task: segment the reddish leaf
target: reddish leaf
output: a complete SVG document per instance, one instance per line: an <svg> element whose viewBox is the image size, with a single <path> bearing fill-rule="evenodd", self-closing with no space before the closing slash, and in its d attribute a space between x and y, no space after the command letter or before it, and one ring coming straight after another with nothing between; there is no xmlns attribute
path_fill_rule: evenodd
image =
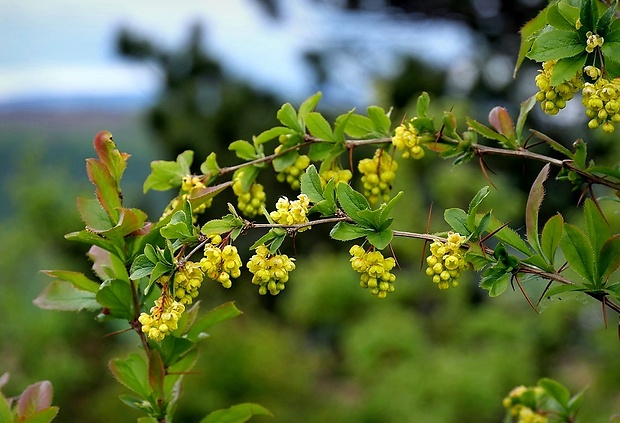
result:
<svg viewBox="0 0 620 423"><path fill-rule="evenodd" d="M27 387L20 397L17 405L18 415L21 417L26 417L34 414L42 410L51 406L53 391L51 383L48 381L42 381Z"/></svg>
<svg viewBox="0 0 620 423"><path fill-rule="evenodd" d="M110 132L106 131L101 131L96 136L94 140L94 147L101 161L106 167L118 185L120 181L127 164L127 159L131 156L126 153L122 153L117 149Z"/></svg>
<svg viewBox="0 0 620 423"><path fill-rule="evenodd" d="M514 139L514 124L508 113L507 108L497 106L492 109L489 114L489 121L492 127L500 133L510 139Z"/></svg>

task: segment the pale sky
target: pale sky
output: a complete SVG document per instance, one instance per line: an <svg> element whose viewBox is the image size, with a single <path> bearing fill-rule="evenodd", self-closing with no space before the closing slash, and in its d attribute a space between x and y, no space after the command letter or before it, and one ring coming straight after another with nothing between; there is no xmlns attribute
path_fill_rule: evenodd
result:
<svg viewBox="0 0 620 423"><path fill-rule="evenodd" d="M470 49L467 29L427 23L413 25L406 20L396 26L375 14L347 14L304 0L282 1L284 19L274 21L265 16L253 0L181 0L177 1L155 0L0 0L0 104L16 100L43 96L100 95L116 95L123 94L148 97L154 93L159 81L156 70L141 64L134 64L117 56L114 51L115 36L119 28L127 26L168 46L179 46L187 37L189 27L196 22L204 22L207 49L219 57L228 70L261 86L274 88L282 94L294 97L306 97L308 71L301 62L301 51L306 48L320 48L335 41L357 43L367 52L369 62L381 72L389 73L396 65L385 51L397 51L422 55L441 62ZM365 84L344 61L335 65L342 69L342 84Z"/></svg>

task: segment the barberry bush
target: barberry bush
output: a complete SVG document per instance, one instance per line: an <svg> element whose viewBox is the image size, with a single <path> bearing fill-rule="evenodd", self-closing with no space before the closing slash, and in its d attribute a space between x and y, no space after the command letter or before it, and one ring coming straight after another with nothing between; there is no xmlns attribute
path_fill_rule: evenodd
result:
<svg viewBox="0 0 620 423"><path fill-rule="evenodd" d="M359 273L359 285L378 300L389 301L390 294L406 283L429 283L450 295L466 272L478 273L479 287L491 297L501 296L511 285L523 293L524 300L535 310L541 300L571 293L600 301L605 322L609 311L620 315L620 282L616 281L620 260L620 236L606 214L618 204L620 172L616 163L596 163L588 154L586 140L573 140L572 148L527 125L527 117L537 103L546 114L555 115L580 96L589 129L612 133L620 119L620 25L615 2L555 0L524 26L515 74L526 57L541 64L535 82L539 92L524 101L515 119L500 105L489 112L487 124L466 116L465 127L456 123L461 119L449 109L434 117L427 93L419 95L416 116L393 116L391 111L372 105L362 115L353 110L329 122L317 109L322 93L316 93L297 107L286 102L276 113L280 125L266 130L249 140L235 140L229 146L240 162L223 166L212 153L195 168L193 151L184 151L173 161L154 161L143 190L171 191L175 195L159 216L149 216L140 209L126 207L120 184L130 156L120 151L110 133L102 130L93 140L97 158L87 159L86 172L95 189L94 196L79 198L77 204L85 228L66 235L67 240L88 244L95 277L70 270L45 270L53 280L34 301L42 308L57 310L89 310L101 321L120 321L140 340L140 347L129 355L112 359L108 368L129 393L119 398L127 405L145 413L140 422L171 422L182 391L181 384L198 359L198 349L210 328L242 313L232 301L203 313L198 297L205 282L227 289L238 283L253 283L259 295L276 295L295 282L296 262L304 260L304 251L297 251L295 242L315 227L329 227L329 238L350 252L350 271ZM489 175L485 157L501 156L540 164L523 212L525 229L515 228L484 206L484 199L495 194L490 186L481 186L466 209L454 207L443 210L444 227L420 232L394 227L396 213L407 213L407 192L393 190L405 163L433 155L464 167L476 159L484 175ZM544 377L535 387L519 386L509 393L497 393L506 411L506 422L575 422L584 395L572 395L561 383ZM560 211L544 222L539 217L548 179L552 176L580 191L580 218L572 221ZM399 258L391 246L398 237L427 252L418 281L399 281ZM243 403L208 414L202 422L242 422L255 415L271 414L259 404ZM297 194L294 198L266 191L260 180L270 174ZM223 216L209 216L208 211L230 189L238 199ZM250 258L244 264L237 246L242 237L250 239ZM533 137L552 148L552 156L536 152ZM541 296L532 299L526 287L538 286ZM293 246L294 255L285 254L284 246Z"/></svg>

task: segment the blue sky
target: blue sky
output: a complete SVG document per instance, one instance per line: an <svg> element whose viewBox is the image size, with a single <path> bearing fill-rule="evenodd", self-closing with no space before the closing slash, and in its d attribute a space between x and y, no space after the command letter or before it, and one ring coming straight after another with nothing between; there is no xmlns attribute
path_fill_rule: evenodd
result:
<svg viewBox="0 0 620 423"><path fill-rule="evenodd" d="M388 74L398 68L394 52L416 54L444 64L458 54L470 50L470 36L465 28L428 22L413 25L408 21L394 23L375 13L347 14L306 0L282 1L284 20L274 21L265 16L252 0L200 1L128 0L52 0L0 0L0 104L23 99L51 96L105 96L128 95L149 98L155 91L160 80L156 70L146 65L131 63L118 57L114 50L115 34L124 25L171 47L180 45L187 36L188 29L195 21L204 23L207 49L222 59L223 64L230 72L263 87L271 88L283 95L299 98L308 95L308 70L303 66L300 53L307 48L320 48L335 42L357 44L379 74ZM341 70L335 83L360 90L355 95L369 95L364 75L350 63L343 61L333 64Z"/></svg>

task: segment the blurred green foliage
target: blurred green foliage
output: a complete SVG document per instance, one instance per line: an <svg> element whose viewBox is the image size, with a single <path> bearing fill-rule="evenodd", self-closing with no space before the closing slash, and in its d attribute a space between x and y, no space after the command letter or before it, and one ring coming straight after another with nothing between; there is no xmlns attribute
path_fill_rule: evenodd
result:
<svg viewBox="0 0 620 423"><path fill-rule="evenodd" d="M184 393L176 417L178 421L195 421L211 410L246 401L260 403L272 411L276 418L257 417L255 421L300 422L498 422L503 415L501 400L514 385L533 384L544 375L565 383L574 392L589 386L581 418L585 422L605 421L620 410L620 369L617 358L619 342L615 329L605 329L599 306L566 298L543 302L540 315L533 312L518 290L491 301L477 285L475 274L464 276L460 287L440 293L420 270L423 246L421 241L395 239L393 247L399 262L395 294L380 301L358 287L358 275L349 268L348 243L325 242L326 231L316 227L285 247L288 254L298 253L297 266L285 291L275 298L259 297L246 272L229 292L213 284L204 287L200 298L207 308L233 299L245 315L213 329L194 373L185 377ZM86 422L135 421L135 413L116 399L124 391L107 370L107 361L134 348L138 341L132 333L105 336L122 328L95 323L92 315L55 313L38 309L31 302L48 281L38 269L59 268L88 271L82 246L65 242L62 235L82 227L75 208L75 196L92 190L83 168L84 158L93 156L90 139L101 129L111 130L120 149L132 153L123 190L128 205L144 208L154 220L169 197L151 192L142 200L141 189L151 159L173 160L175 153L186 148L196 149L198 160L212 149L225 153L227 143L270 127L278 106L276 100L231 82L216 64L207 61L194 34L184 51L202 57L186 81L169 78L159 103L147 114L148 130L138 116L94 116L91 121L59 115L23 126L4 119L0 123L3 172L0 267L1 281L0 315L5 327L0 342L1 371L12 373L5 394L13 395L35 380L49 379L55 387L55 404L60 406L59 422ZM395 189L407 192L393 228L424 232L432 202L431 231L447 229L440 215L446 207L466 207L473 194L488 183L474 162L457 168L429 157L419 162L402 162ZM484 203L495 215L518 229L529 185L536 175L533 164L497 159L489 164L501 174L490 177L497 188ZM395 121L412 105L420 89L408 70L393 81L382 81L384 108L396 104ZM542 210L549 215L576 204L579 193L572 193L562 185L549 180L549 194ZM479 104L444 96L434 103L484 115ZM590 151L618 160L618 146L601 137ZM274 204L283 187L271 180L267 185L269 204ZM199 83L220 87L214 91L196 90ZM239 244L249 246L258 235L251 234ZM176 55L169 53L165 62L172 70ZM536 299L536 288L524 282L526 290ZM562 140L569 146L573 139L567 131ZM198 72L206 69L211 79ZM411 103L402 99L409 92Z"/></svg>

